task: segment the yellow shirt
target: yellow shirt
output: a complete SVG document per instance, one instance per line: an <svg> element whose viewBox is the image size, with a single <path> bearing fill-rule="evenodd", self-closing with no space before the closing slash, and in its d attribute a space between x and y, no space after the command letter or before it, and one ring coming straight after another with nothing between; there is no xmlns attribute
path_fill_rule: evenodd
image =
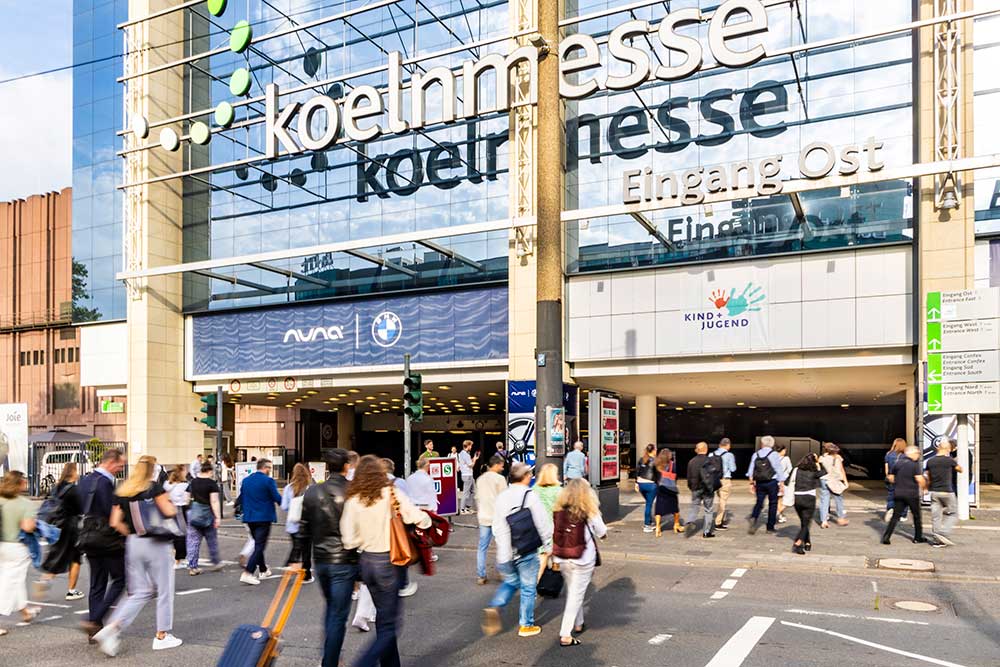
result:
<svg viewBox="0 0 1000 667"><path fill-rule="evenodd" d="M430 458L440 458L439 453L433 450L428 451L426 450L420 455L419 459Z"/></svg>

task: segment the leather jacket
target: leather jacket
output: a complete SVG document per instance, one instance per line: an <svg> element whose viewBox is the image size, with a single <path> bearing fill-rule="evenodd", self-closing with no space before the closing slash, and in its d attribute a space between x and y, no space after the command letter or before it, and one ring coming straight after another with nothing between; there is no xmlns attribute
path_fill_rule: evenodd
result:
<svg viewBox="0 0 1000 667"><path fill-rule="evenodd" d="M340 521L346 497L348 481L342 474L333 474L330 479L321 484L310 487L305 494L299 531L293 535L293 549L289 562L302 562L302 554L307 545L307 540L312 540L313 562L332 564L352 564L357 562L357 550L343 548L340 527Z"/></svg>

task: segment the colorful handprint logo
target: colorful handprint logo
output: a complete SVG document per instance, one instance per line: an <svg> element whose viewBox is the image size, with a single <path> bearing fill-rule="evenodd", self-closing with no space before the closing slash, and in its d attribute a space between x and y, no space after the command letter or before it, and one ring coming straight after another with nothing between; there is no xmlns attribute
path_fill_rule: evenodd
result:
<svg viewBox="0 0 1000 667"><path fill-rule="evenodd" d="M726 302L727 313L731 318L747 312L757 312L761 310L759 304L764 301L765 295L762 288L754 285L749 281L739 296L734 296L735 292L735 288L731 289L729 296Z"/></svg>
<svg viewBox="0 0 1000 667"><path fill-rule="evenodd" d="M721 309L726 305L729 300L729 296L726 295L725 290L720 289L718 290L714 290L708 300L714 305L716 309Z"/></svg>

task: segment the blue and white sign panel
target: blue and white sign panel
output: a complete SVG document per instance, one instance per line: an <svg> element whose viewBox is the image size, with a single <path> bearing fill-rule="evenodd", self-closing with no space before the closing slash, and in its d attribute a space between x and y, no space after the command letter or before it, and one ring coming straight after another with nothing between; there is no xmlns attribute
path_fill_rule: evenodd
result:
<svg viewBox="0 0 1000 667"><path fill-rule="evenodd" d="M202 314L192 317L193 379L240 374L278 374L311 370L391 365L400 364L403 353L411 353L413 363L439 363L506 359L508 355L508 289L500 288L458 290L439 293L285 306L262 309Z"/></svg>

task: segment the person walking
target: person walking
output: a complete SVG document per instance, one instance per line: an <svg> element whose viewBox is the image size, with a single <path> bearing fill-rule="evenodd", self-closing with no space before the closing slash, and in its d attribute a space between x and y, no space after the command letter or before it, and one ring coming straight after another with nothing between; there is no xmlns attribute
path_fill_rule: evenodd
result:
<svg viewBox="0 0 1000 667"><path fill-rule="evenodd" d="M186 525L188 508L190 501L189 485L188 481L190 477L187 465L175 465L168 475L167 481L163 484L163 488L168 494L170 500L177 509L178 513L183 515ZM182 569L186 567L187 555L186 548L187 538L186 534L173 540L175 565L173 569ZM203 464L199 462L197 469L192 469L190 474L197 474Z"/></svg>
<svg viewBox="0 0 1000 667"><path fill-rule="evenodd" d="M904 452L907 445L905 440L901 438L895 438L890 449L886 454L884 458L884 467L885 483L887 492L886 503L886 509L884 515L884 521L888 523L895 505L895 485L890 482L892 472L900 458L904 457ZM908 509L904 508L901 515L901 520L905 521L908 513Z"/></svg>
<svg viewBox="0 0 1000 667"><path fill-rule="evenodd" d="M170 649L181 645L183 641L172 635L175 578L172 565L173 550L172 539L137 535L134 520L139 512L137 504L151 501L162 516L168 518L176 516L178 511L161 485L153 480L153 462L139 460L132 469L128 478L117 488L109 525L126 537L125 562L129 588L126 600L117 606L108 623L93 637L102 652L111 657L116 656L120 649L120 633L131 625L150 599L156 598L156 632L152 645L154 651Z"/></svg>
<svg viewBox="0 0 1000 667"><path fill-rule="evenodd" d="M510 468L512 461L513 453L506 450L503 441L498 441L495 445L495 455L500 456L504 462L504 468L502 474L505 479L508 477Z"/></svg>
<svg viewBox="0 0 1000 667"><path fill-rule="evenodd" d="M754 534L758 527L758 522L766 498L768 502L768 513L766 523L767 533L774 533L776 529L778 496L784 492L785 477L783 472L779 455L774 449L775 442L773 436L766 435L761 438L761 446L753 456L746 475L750 481L751 492L756 495L755 505L748 520L749 526L748 530L749 534Z"/></svg>
<svg viewBox="0 0 1000 667"><path fill-rule="evenodd" d="M219 485L226 505L233 506L232 487L232 480L234 479L233 468L233 462L227 453L221 457L219 476Z"/></svg>
<svg viewBox="0 0 1000 667"><path fill-rule="evenodd" d="M293 545L290 566L297 567L304 562L306 550L312 549L313 568L325 601L324 641L322 667L339 667L346 622L350 609L352 592L358 573L356 550L345 547L341 531L341 521L348 489L348 481L345 476L349 467L347 451L338 448L326 451L324 457L328 468L327 478L323 483L311 486L305 493L298 531L292 534Z"/></svg>
<svg viewBox="0 0 1000 667"><path fill-rule="evenodd" d="M240 578L241 583L252 585L260 585L260 580L273 576L265 561L265 551L272 524L277 520L275 506L280 504L282 499L277 490L276 484L270 475L272 467L270 460L263 458L257 461L256 471L245 478L241 486L240 495L243 513L242 518L247 527L254 544L252 553Z"/></svg>
<svg viewBox="0 0 1000 667"><path fill-rule="evenodd" d="M434 480L427 472L430 465L428 459L419 459L416 463L416 469L406 480L406 487L410 499L416 507L436 513L438 509L437 493Z"/></svg>
<svg viewBox="0 0 1000 667"><path fill-rule="evenodd" d="M20 532L34 533L36 526L35 507L24 494L27 492L27 478L22 472L13 470L7 472L0 481L0 615L9 616L16 612L20 612L22 623L29 624L35 619L40 611L38 607L30 607L28 603L27 578L31 559L28 548L20 540ZM8 629L0 628L0 637L8 634Z"/></svg>
<svg viewBox="0 0 1000 667"><path fill-rule="evenodd" d="M343 548L359 550L361 577L373 597L377 613L375 638L355 663L356 667L372 667L379 664L383 667L394 667L400 665L397 637L401 628L402 609L399 594L404 568L392 564L390 558L390 522L397 512L403 522L427 529L431 524L431 518L412 504L406 494L394 488L387 476L385 468L379 459L371 455L360 458L355 477L348 487L340 523Z"/></svg>
<svg viewBox="0 0 1000 667"><path fill-rule="evenodd" d="M576 441L573 446L573 450L566 454L563 465L563 477L565 481L578 478L583 478L589 474L589 466L587 458L583 451L584 447L584 443L580 441Z"/></svg>
<svg viewBox="0 0 1000 667"><path fill-rule="evenodd" d="M811 550L810 528L815 514L817 501L816 492L820 485L820 480L825 473L815 453L808 453L799 462L793 471L785 490L791 489L794 497L794 502L793 506L800 521L800 528L793 544L793 552L802 555Z"/></svg>
<svg viewBox="0 0 1000 667"><path fill-rule="evenodd" d="M794 507L794 493L787 483L786 484L783 493L779 496L777 514L777 523L781 524L788 522L784 515L785 508ZM793 465L789 454L787 445L783 443L775 445L775 450L780 455L781 467L786 483L790 478L793 472Z"/></svg>
<svg viewBox="0 0 1000 667"><path fill-rule="evenodd" d="M101 629L111 607L118 600L125 588L125 538L109 524L115 500L114 489L116 477L125 466L125 457L121 450L113 448L104 452L98 466L79 481L78 490L81 498L83 519L81 523L79 543L81 550L87 557L89 573L88 612L87 620L81 623L81 629L91 637Z"/></svg>
<svg viewBox="0 0 1000 667"><path fill-rule="evenodd" d="M727 436L720 440L718 447L713 454L721 459L722 467L722 474L721 485L718 492L718 502L715 523L718 530L728 529L727 511L729 498L732 492L732 477L736 472L736 464L735 457L731 452L731 441Z"/></svg>
<svg viewBox="0 0 1000 667"><path fill-rule="evenodd" d="M656 496L658 475L655 464L656 454L656 445L651 443L646 445L644 452L637 462L636 469L636 491L644 498L644 515L643 532L649 533L654 531L653 512L653 506Z"/></svg>
<svg viewBox="0 0 1000 667"><path fill-rule="evenodd" d="M880 542L886 545L890 544L890 540L905 508L909 509L912 515L914 524L913 543L923 543L927 541L922 532L922 522L920 502L920 497L925 488L927 483L921 467L921 452L916 446L907 446L904 451L904 456L898 459L890 474L889 481L895 485L894 494L895 503L892 515Z"/></svg>
<svg viewBox="0 0 1000 667"><path fill-rule="evenodd" d="M956 545L949 537L958 520L957 509L957 500L953 475L962 471L962 467L951 455L953 447L957 447L957 441L943 438L938 445L935 456L926 461L925 467L931 498L932 532L933 541L932 546L938 548Z"/></svg>
<svg viewBox="0 0 1000 667"><path fill-rule="evenodd" d="M293 538L299 529L299 519L305 494L313 482L308 468L301 463L296 463L293 468L291 479L282 491L281 509L286 512L286 531L293 543L292 554L296 551ZM304 578L303 583L313 583L312 558L312 549L307 540L302 540L300 551L302 560L300 561L304 570ZM291 554L285 565L291 564Z"/></svg>
<svg viewBox="0 0 1000 667"><path fill-rule="evenodd" d="M820 526L825 529L829 527L830 506L832 498L836 513L836 523L841 526L845 526L850 523L846 518L846 511L844 504L843 493L848 489L848 481L839 447L832 443L828 442L823 445L823 454L819 460L826 473L821 479L820 492Z"/></svg>
<svg viewBox="0 0 1000 667"><path fill-rule="evenodd" d="M210 571L219 571L222 567L218 544L217 530L222 518L221 493L219 485L214 479L211 464L203 463L200 473L190 482L189 489L191 497L191 503L188 515L186 546L188 557L188 571L190 576L197 576L203 572L198 563L202 538L207 542L211 564Z"/></svg>
<svg viewBox="0 0 1000 667"><path fill-rule="evenodd" d="M473 442L469 439L462 442L462 449L459 453L457 458L462 485L462 494L460 508L460 514L472 514L475 510L470 506L474 501L474 468L479 458L479 453L472 455Z"/></svg>
<svg viewBox="0 0 1000 667"><path fill-rule="evenodd" d="M510 486L497 497L494 510L493 533L497 543L497 568L503 579L488 606L483 612L482 629L485 635L494 635L502 629L499 609L507 605L516 592L520 591L519 627L518 636L529 637L540 634L541 628L535 625L534 608L539 570L539 560L538 547L551 541L553 530L552 524L536 494L530 488L532 476L531 467L522 462L514 462L510 468ZM507 519L524 508L528 510L535 535L518 532L519 545L514 545L511 525Z"/></svg>
<svg viewBox="0 0 1000 667"><path fill-rule="evenodd" d="M43 573L37 584L37 595L44 598L56 575L68 572L68 589L65 595L65 600L72 601L84 598L85 594L77 588L81 563L81 554L78 543L80 517L82 513L81 502L77 487L79 476L77 463L69 462L65 464L59 480L50 495L58 504L60 536L56 542L50 546L41 567Z"/></svg>
<svg viewBox="0 0 1000 667"><path fill-rule="evenodd" d="M554 512L556 501L563 488L558 477L558 468L555 464L547 463L542 466L536 479L534 489L551 522ZM549 564L548 556L552 547L551 543L547 543L540 546L539 553L540 558L539 567L541 573Z"/></svg>
<svg viewBox="0 0 1000 667"><path fill-rule="evenodd" d="M505 462L502 456L496 455L489 458L487 471L482 474L477 481L476 491L477 518L479 537L477 551L477 582L480 586L488 583L486 567L487 555L490 544L493 540L493 531L492 526L495 513L495 505L497 497L508 487L507 481L503 474Z"/></svg>
<svg viewBox="0 0 1000 667"><path fill-rule="evenodd" d="M599 563L596 539L603 539L608 532L600 512L597 496L588 483L581 479L574 479L567 483L556 501L553 525L560 527L555 532L568 536L570 544L554 544L553 549L553 559L558 565L566 583L567 595L560 628L560 645L564 647L579 645L580 641L572 634L585 632L584 599L595 567Z"/></svg>
<svg viewBox="0 0 1000 667"><path fill-rule="evenodd" d="M201 466L205 459L203 454L197 454L195 459L191 461L190 465L184 466L185 470L189 471L189 476L192 477L200 472Z"/></svg>
<svg viewBox="0 0 1000 667"><path fill-rule="evenodd" d="M432 440L428 439L424 441L424 445L425 451L421 453L419 458L439 458L440 456L438 452L434 448L434 444Z"/></svg>
<svg viewBox="0 0 1000 667"><path fill-rule="evenodd" d="M689 463L687 470L687 485L692 494L691 505L685 527L685 536L690 538L697 530L697 520L700 509L704 508L703 531L703 538L710 538L715 537L714 527L715 519L713 508L715 495L721 484L721 458L708 456L708 444L700 441L695 448L695 455Z"/></svg>
<svg viewBox="0 0 1000 667"><path fill-rule="evenodd" d="M679 490L677 485L676 464L673 453L669 448L663 448L657 455L654 466L657 472L658 478L654 511L655 517L655 537L661 537L662 533L661 527L662 517L673 516L673 529L675 533L684 532L680 522L679 503Z"/></svg>

